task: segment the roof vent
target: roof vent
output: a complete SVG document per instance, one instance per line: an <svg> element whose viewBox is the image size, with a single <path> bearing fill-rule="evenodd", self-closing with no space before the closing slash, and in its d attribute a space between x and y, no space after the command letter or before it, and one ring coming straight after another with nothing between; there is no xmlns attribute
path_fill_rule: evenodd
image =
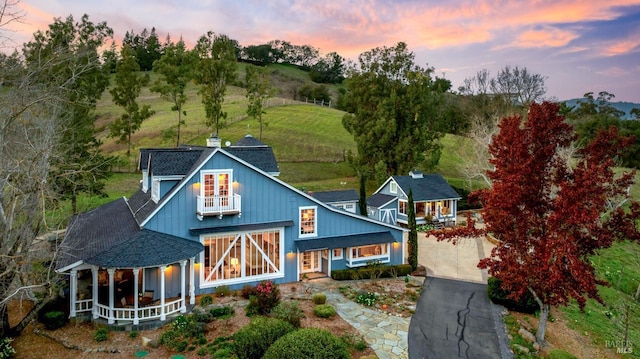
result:
<svg viewBox="0 0 640 359"><path fill-rule="evenodd" d="M423 174L422 172L417 170L414 170L409 173L409 174L412 178L413 179L419 179L423 178Z"/></svg>
<svg viewBox="0 0 640 359"><path fill-rule="evenodd" d="M213 135L207 139L207 147L221 148L221 139L216 136L217 135Z"/></svg>

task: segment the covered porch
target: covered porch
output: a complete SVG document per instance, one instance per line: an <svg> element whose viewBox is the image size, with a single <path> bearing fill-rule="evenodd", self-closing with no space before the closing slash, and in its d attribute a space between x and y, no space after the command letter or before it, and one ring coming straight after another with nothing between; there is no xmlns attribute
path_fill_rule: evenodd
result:
<svg viewBox="0 0 640 359"><path fill-rule="evenodd" d="M109 324L130 324L136 326L145 321L158 321L163 322L173 313L184 313L195 304L195 257L204 249L200 243L151 231L143 230L127 240L89 259L76 263L65 270L69 275L70 318L83 314L91 316L93 320L104 320Z"/></svg>

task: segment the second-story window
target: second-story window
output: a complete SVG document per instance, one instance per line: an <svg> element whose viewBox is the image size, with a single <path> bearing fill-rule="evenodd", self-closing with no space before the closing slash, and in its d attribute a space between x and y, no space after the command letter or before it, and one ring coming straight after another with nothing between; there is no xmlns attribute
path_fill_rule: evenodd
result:
<svg viewBox="0 0 640 359"><path fill-rule="evenodd" d="M316 213L317 207L300 207L300 237L309 236L313 236L317 235L317 222Z"/></svg>

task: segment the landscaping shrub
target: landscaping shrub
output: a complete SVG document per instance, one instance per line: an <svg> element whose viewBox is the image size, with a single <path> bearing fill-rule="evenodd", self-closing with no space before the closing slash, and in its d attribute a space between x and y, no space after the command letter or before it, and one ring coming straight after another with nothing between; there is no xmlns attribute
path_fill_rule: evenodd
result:
<svg viewBox="0 0 640 359"><path fill-rule="evenodd" d="M335 308L332 306L328 304L321 304L314 307L314 313L317 317L324 318L329 318L335 315L336 313Z"/></svg>
<svg viewBox="0 0 640 359"><path fill-rule="evenodd" d="M276 318L260 317L254 317L248 325L242 328L233 335L233 346L235 354L240 358L253 359L260 359L269 347L281 337L295 330L291 324Z"/></svg>
<svg viewBox="0 0 640 359"><path fill-rule="evenodd" d="M59 328L65 325L66 321L64 312L60 311L52 311L45 313L43 319L43 323L46 329L50 330L54 330Z"/></svg>
<svg viewBox="0 0 640 359"><path fill-rule="evenodd" d="M577 359L577 357L563 350L558 349L554 349L545 357L548 359Z"/></svg>
<svg viewBox="0 0 640 359"><path fill-rule="evenodd" d="M370 292L365 292L359 294L356 299L356 302L362 304L366 306L372 306L374 305L377 298L377 294Z"/></svg>
<svg viewBox="0 0 640 359"><path fill-rule="evenodd" d="M348 349L350 348L354 349L358 351L363 351L367 348L367 344L365 340L361 337L352 333L348 332L346 332L340 336L340 339L344 342Z"/></svg>
<svg viewBox="0 0 640 359"><path fill-rule="evenodd" d="M508 299L509 292L501 288L501 282L498 278L492 277L488 278L487 292L490 299L495 303L503 306L507 309L523 313L534 314L539 307L532 295L528 291L518 300Z"/></svg>
<svg viewBox="0 0 640 359"><path fill-rule="evenodd" d="M316 293L318 294L314 294L313 299L314 304L318 305L321 304L325 304L326 302L326 294L322 293Z"/></svg>
<svg viewBox="0 0 640 359"><path fill-rule="evenodd" d="M138 331L134 330L132 330L129 334L129 338L134 338L138 337L139 333Z"/></svg>
<svg viewBox="0 0 640 359"><path fill-rule="evenodd" d="M279 303L270 313L270 316L274 318L282 320L289 323L295 328L300 328L301 324L301 319L305 317L304 312L300 309L298 301L287 301Z"/></svg>
<svg viewBox="0 0 640 359"><path fill-rule="evenodd" d="M268 348L263 357L265 359L298 358L318 358L320 353L322 353L322 358L342 358L346 359L351 358L345 344L341 339L327 330L316 328L307 328L295 331L288 334L279 339Z"/></svg>
<svg viewBox="0 0 640 359"><path fill-rule="evenodd" d="M220 297L229 296L231 293L231 291L228 285L222 285L224 286L217 287L215 290L216 295Z"/></svg>
<svg viewBox="0 0 640 359"><path fill-rule="evenodd" d="M109 331L108 329L103 327L104 328L100 328L95 332L94 336L94 340L97 342L102 342L108 340Z"/></svg>
<svg viewBox="0 0 640 359"><path fill-rule="evenodd" d="M332 279L337 280L367 279L371 279L371 273L379 274L377 278L392 278L400 276L404 276L412 272L411 266L407 264L391 266L386 265L381 268L381 272L375 272L370 270L365 267L352 269L338 270L332 270L331 275Z"/></svg>
<svg viewBox="0 0 640 359"><path fill-rule="evenodd" d="M209 312L212 317L217 318L227 318L232 316L235 312L235 310L231 307L226 305L222 307L211 308Z"/></svg>
<svg viewBox="0 0 640 359"><path fill-rule="evenodd" d="M249 297L250 301L246 309L248 316L255 314L266 315L280 302L280 292L277 284L271 281L262 281L256 287L256 291L255 296Z"/></svg>
<svg viewBox="0 0 640 359"><path fill-rule="evenodd" d="M203 295L200 300L200 304L201 306L205 306L209 305L213 303L213 299L212 296L208 295Z"/></svg>
<svg viewBox="0 0 640 359"><path fill-rule="evenodd" d="M242 287L241 293L241 297L245 299L250 299L251 296L255 296L257 292L257 288L253 286L248 284Z"/></svg>
<svg viewBox="0 0 640 359"><path fill-rule="evenodd" d="M16 353L15 348L12 347L11 343L13 340L12 338L4 337L5 338L0 338L0 359L5 359L12 358L15 353Z"/></svg>

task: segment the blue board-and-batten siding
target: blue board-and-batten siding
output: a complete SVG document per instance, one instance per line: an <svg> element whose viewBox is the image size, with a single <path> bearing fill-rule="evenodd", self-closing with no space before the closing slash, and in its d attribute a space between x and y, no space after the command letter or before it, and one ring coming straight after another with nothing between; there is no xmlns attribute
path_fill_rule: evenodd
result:
<svg viewBox="0 0 640 359"><path fill-rule="evenodd" d="M298 239L299 223L299 207L313 206L317 208L318 237L325 237L386 231L390 231L396 240L402 243L402 231L396 228L385 226L374 222L363 220L356 215L324 205L267 174L259 171L221 152L217 152L200 168L204 170L232 170L233 193L241 196L241 215L234 214L224 215L221 219L216 216L207 216L199 220L196 213L197 207L197 198L201 189L195 184L200 182L200 174L196 173L183 184L172 196L171 200L166 203L144 224L144 228L200 242L200 236L191 234L190 229L197 228L207 228L262 223L280 223L284 221L293 221L294 225L284 229L285 276L277 282L288 282L297 280L297 256L286 254L290 252L297 253L294 241ZM402 264L402 253L396 254L392 245L392 262Z"/></svg>

